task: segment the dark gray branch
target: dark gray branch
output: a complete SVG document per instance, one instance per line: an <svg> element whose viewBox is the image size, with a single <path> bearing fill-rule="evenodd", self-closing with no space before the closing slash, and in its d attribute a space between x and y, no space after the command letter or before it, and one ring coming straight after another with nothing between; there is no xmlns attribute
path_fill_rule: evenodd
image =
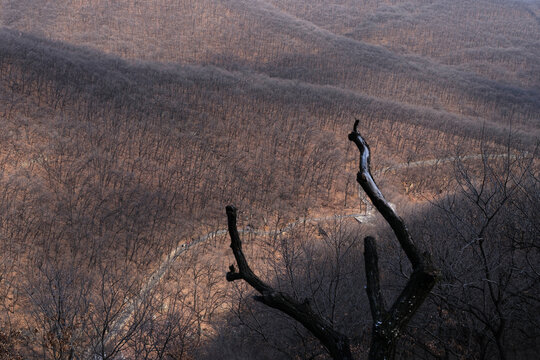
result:
<svg viewBox="0 0 540 360"><path fill-rule="evenodd" d="M385 219L392 229L411 263L414 268L418 267L422 262L420 254L412 240L408 230L403 221L392 208L381 193L371 174L370 167L370 149L366 142L357 130L358 120L355 121L353 132L349 134L349 140L354 142L357 146L360 152L360 170L357 175L357 180L370 199L376 209Z"/></svg>
<svg viewBox="0 0 540 360"><path fill-rule="evenodd" d="M405 224L386 200L373 179L370 169L370 152L369 147L357 129L359 123L356 119L353 130L348 139L356 144L360 152L360 169L357 175L357 180L370 199L377 210L385 219L392 229L405 253L412 265L413 272L403 290L388 312L385 308L384 301L380 288L378 262L375 239L370 237L366 238L364 244L367 284L366 288L374 323L369 359L390 359L394 357L396 340L404 328L427 297L434 286L439 275L438 271L432 264L428 253L421 254L416 247Z"/></svg>
<svg viewBox="0 0 540 360"><path fill-rule="evenodd" d="M334 330L329 322L318 314L313 311L307 300L300 302L285 293L277 291L257 277L250 268L244 255L242 249L242 245L237 228L237 211L235 207L227 205L226 209L228 221L228 228L231 240L231 247L239 268L238 273L232 264L226 276L228 281L243 279L256 290L261 294L254 299L274 308L280 310L299 322L315 336L319 339L334 359L341 359L345 360L352 359L348 337Z"/></svg>
<svg viewBox="0 0 540 360"><path fill-rule="evenodd" d="M239 268L239 272L235 271L234 266L230 266L230 270L227 274L227 280L231 281L239 279L243 279L251 286L261 294L273 292L273 289L258 278L250 268L242 250L242 245L237 228L237 209L233 206L227 206L226 210L228 222L228 229L231 240L231 247Z"/></svg>
<svg viewBox="0 0 540 360"><path fill-rule="evenodd" d="M364 252L366 276L367 283L366 288L373 320L377 322L382 322L384 315L386 314L384 301L380 287L380 279L378 265L378 258L375 241L373 237L368 236L364 240Z"/></svg>

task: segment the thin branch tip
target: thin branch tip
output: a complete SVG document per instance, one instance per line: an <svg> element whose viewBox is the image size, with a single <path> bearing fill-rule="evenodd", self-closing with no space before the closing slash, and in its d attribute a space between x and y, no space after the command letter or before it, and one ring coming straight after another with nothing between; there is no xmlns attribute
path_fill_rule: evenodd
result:
<svg viewBox="0 0 540 360"><path fill-rule="evenodd" d="M226 212L228 215L230 214L236 217L237 212L237 208L233 205L227 205L226 208Z"/></svg>

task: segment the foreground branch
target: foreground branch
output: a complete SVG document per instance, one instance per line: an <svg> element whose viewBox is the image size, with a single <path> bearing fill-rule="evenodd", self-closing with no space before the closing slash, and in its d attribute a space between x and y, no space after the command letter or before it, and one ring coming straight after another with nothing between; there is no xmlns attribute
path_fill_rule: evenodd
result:
<svg viewBox="0 0 540 360"><path fill-rule="evenodd" d="M231 247L239 268L237 272L232 264L226 276L227 281L233 281L241 279L246 281L252 287L259 292L260 296L255 297L256 300L261 302L270 307L280 310L299 322L315 336L325 347L334 359L341 359L345 360L352 359L349 343L349 339L344 335L334 330L328 321L312 310L307 299L302 302L296 300L287 294L275 290L255 275L249 266L242 250L242 245L237 228L237 211L235 207L227 205L226 210L228 222L228 228L231 240Z"/></svg>
<svg viewBox="0 0 540 360"><path fill-rule="evenodd" d="M360 152L360 170L357 175L357 181L361 186L370 199L377 211L383 216L394 232L400 244L414 268L419 267L422 261L420 254L412 240L408 230L403 221L386 200L380 191L371 174L370 167L370 149L366 142L357 130L358 120L356 120L353 131L349 136L349 140L354 142L357 146Z"/></svg>
<svg viewBox="0 0 540 360"><path fill-rule="evenodd" d="M370 169L370 151L366 142L357 130L358 120L354 124L353 131L348 138L356 144L360 152L360 169L357 175L357 180L372 202L374 206L385 219L392 229L412 266L413 272L403 290L390 309L386 310L379 282L378 256L377 255L375 239L371 237L365 238L364 242L367 285L366 289L373 319L373 333L369 359L394 359L396 341L399 335L425 300L436 283L439 273L432 263L428 252L421 254L415 245L405 224L386 200L373 179Z"/></svg>
<svg viewBox="0 0 540 360"><path fill-rule="evenodd" d="M398 337L428 295L435 284L439 274L437 269L433 266L428 253L421 254L415 245L403 221L387 202L373 179L370 169L370 151L366 142L357 130L358 119L349 137L357 146L360 152L360 170L356 178L377 210L389 224L412 266L413 271L403 290L389 310L387 310L381 289L376 242L373 237L365 237L364 242L364 253L367 284L366 288L373 320L373 329L369 360L393 359L395 355L395 348ZM239 270L232 265L226 276L227 281L244 280L260 294L255 299L290 316L299 322L320 340L334 359L352 359L348 337L334 330L329 322L311 309L308 299L299 302L287 294L277 291L256 276L249 266L242 250L242 245L237 228L237 210L232 206L227 206L228 228L231 240L231 245Z"/></svg>

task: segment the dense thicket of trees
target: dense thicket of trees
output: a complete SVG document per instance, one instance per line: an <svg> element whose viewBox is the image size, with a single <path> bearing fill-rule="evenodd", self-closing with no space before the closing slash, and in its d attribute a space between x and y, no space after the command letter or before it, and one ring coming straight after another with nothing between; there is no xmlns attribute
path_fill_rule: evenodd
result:
<svg viewBox="0 0 540 360"><path fill-rule="evenodd" d="M463 161L456 161L453 192L436 203L429 217L434 220L433 228L423 221L418 230L435 236L444 234L443 240L433 247L443 271L443 279L436 290L432 300L446 326L433 326L432 320L426 320L423 329L432 350L439 354L453 354L462 353L469 358L533 358L538 350L538 319L535 315L539 305L538 297L540 282L537 263L539 252L538 231L539 193L538 164L536 158L526 154L512 158L497 158L483 147L482 152L482 166L473 166ZM450 343L442 339L453 338Z"/></svg>

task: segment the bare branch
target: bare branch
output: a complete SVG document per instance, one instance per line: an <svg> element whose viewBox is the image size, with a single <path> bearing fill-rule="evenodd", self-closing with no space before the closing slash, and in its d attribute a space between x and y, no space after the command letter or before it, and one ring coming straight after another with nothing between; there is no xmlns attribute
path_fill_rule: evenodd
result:
<svg viewBox="0 0 540 360"><path fill-rule="evenodd" d="M395 352L395 341L404 328L427 297L437 280L439 272L432 264L428 253L421 254L416 247L404 222L397 214L384 197L373 179L370 169L370 152L369 147L357 129L359 121L356 120L351 134L348 138L356 144L360 152L360 162L357 180L371 200L376 209L385 219L392 229L413 267L413 271L405 287L388 312L385 311L384 300L380 289L379 278L378 259L376 250L375 239L371 237L366 238L364 244L367 285L366 289L374 323L369 359L393 359Z"/></svg>
<svg viewBox="0 0 540 360"><path fill-rule="evenodd" d="M364 248L365 266L367 283L366 288L373 320L378 322L382 321L384 316L386 313L384 301L380 287L380 279L378 265L378 258L375 239L369 236L364 239Z"/></svg>
<svg viewBox="0 0 540 360"><path fill-rule="evenodd" d="M356 120L354 125L353 132L349 134L349 140L354 142L357 146L360 152L360 170L357 175L357 180L364 190L377 210L386 220L392 229L411 263L413 268L417 268L422 262L421 256L412 239L406 226L403 221L389 204L380 191L371 174L370 167L370 149L366 142L357 130L359 120Z"/></svg>
<svg viewBox="0 0 540 360"><path fill-rule="evenodd" d="M260 293L260 296L256 296L255 300L259 301L270 307L280 310L299 322L315 336L319 339L334 359L341 359L345 360L352 359L348 337L334 330L328 321L312 310L307 298L301 303L285 293L274 290L271 286L262 281L250 268L242 250L242 245L237 228L237 209L233 206L227 206L226 209L228 220L228 227L231 240L231 246L239 269L238 273L233 265L230 266L230 270L226 276L228 281L243 279L251 286Z"/></svg>
<svg viewBox="0 0 540 360"><path fill-rule="evenodd" d="M381 289L376 246L374 237L365 237L364 244L365 263L367 282L366 287L373 319L373 331L369 359L394 359L396 339L426 298L437 281L439 271L433 267L428 253L420 254L413 241L403 221L385 199L375 182L370 171L370 153L368 145L357 130L358 119L349 138L357 145L360 152L360 169L357 180L369 197L377 210L381 213L391 227L412 265L413 271L405 287L389 311L386 311ZM238 272L232 264L226 277L228 281L243 279L261 294L254 299L290 315L320 340L334 359L352 359L348 337L332 329L331 323L312 310L307 299L301 303L289 295L275 290L256 276L250 268L242 250L242 246L237 227L237 210L232 206L227 206L228 227L231 240L231 247L239 268Z"/></svg>

